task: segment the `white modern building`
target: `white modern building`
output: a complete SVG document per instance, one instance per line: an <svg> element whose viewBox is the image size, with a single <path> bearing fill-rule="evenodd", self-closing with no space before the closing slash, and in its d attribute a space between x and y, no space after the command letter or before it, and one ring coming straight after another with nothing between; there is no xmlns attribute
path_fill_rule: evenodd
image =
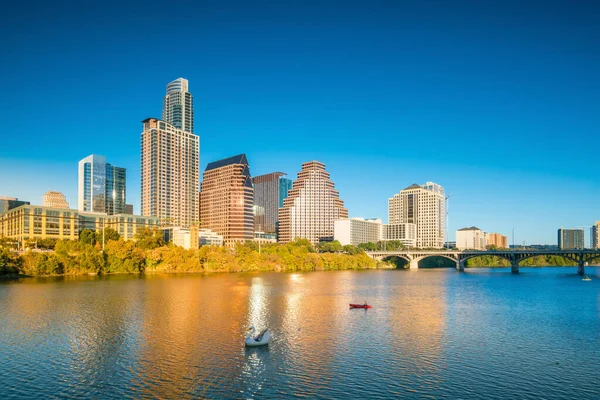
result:
<svg viewBox="0 0 600 400"><path fill-rule="evenodd" d="M334 223L334 240L338 241L343 245L351 245L356 246L360 244L369 242L376 243L382 240L382 223L381 219L367 219L354 217L356 218L350 218L335 220Z"/></svg>
<svg viewBox="0 0 600 400"><path fill-rule="evenodd" d="M182 247L186 249L195 249L205 245L212 245L223 246L223 236L217 234L209 229L201 229L174 227L162 228L165 241L174 243L174 245ZM193 244L193 233L197 232L197 243Z"/></svg>
<svg viewBox="0 0 600 400"><path fill-rule="evenodd" d="M443 187L433 182L428 182L424 185L420 185L414 184L402 190L397 194L388 200L388 223L391 225L408 223L416 225L416 246L420 248L444 248L445 210L445 196Z"/></svg>
<svg viewBox="0 0 600 400"><path fill-rule="evenodd" d="M189 91L189 81L183 78L179 78L167 84L166 91L163 103L162 119L176 128L189 133L194 133L193 97Z"/></svg>
<svg viewBox="0 0 600 400"><path fill-rule="evenodd" d="M106 162L106 157L93 154L79 161L78 180L78 210L84 212L92 212L105 213L110 215L126 213L126 172L125 168L116 167Z"/></svg>
<svg viewBox="0 0 600 400"><path fill-rule="evenodd" d="M487 233L476 227L472 226L463 228L456 231L456 248L460 250L485 250L487 245L488 241Z"/></svg>
<svg viewBox="0 0 600 400"><path fill-rule="evenodd" d="M398 241L402 242L404 246L411 247L416 247L417 239L417 228L416 224L410 223L401 223L397 224L385 224L381 227L383 228L382 234L384 240L389 241Z"/></svg>

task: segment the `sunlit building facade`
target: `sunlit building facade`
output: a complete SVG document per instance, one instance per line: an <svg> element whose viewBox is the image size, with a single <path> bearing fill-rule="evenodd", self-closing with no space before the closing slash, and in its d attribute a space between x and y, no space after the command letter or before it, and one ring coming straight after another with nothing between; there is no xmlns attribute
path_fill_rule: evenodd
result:
<svg viewBox="0 0 600 400"><path fill-rule="evenodd" d="M163 103L162 119L176 128L189 133L194 133L193 97L189 91L189 81L183 78L179 78L167 84L166 93Z"/></svg>
<svg viewBox="0 0 600 400"><path fill-rule="evenodd" d="M142 228L158 226L158 219L156 218L124 214L110 215L106 214L81 212L77 210L42 206L23 205L0 215L0 237L6 237L21 242L32 239L59 239L78 240L79 234L83 229L100 230L104 228L111 228L118 232L121 237L126 240L133 239L138 230Z"/></svg>
<svg viewBox="0 0 600 400"><path fill-rule="evenodd" d="M288 197L288 193L292 186L292 180L285 177L287 174L280 172L273 173L257 176L253 178L254 192L254 201L255 207L261 207L263 212L255 217L255 232L275 233L278 220L278 214L279 208L283 206L283 200Z"/></svg>
<svg viewBox="0 0 600 400"><path fill-rule="evenodd" d="M199 198L200 206L199 218L201 227L210 229L223 237L226 246L231 246L238 242L254 239L254 214L253 203L254 193L248 161L245 154L240 154L232 157L209 163L204 171Z"/></svg>
<svg viewBox="0 0 600 400"><path fill-rule="evenodd" d="M560 228L558 231L558 246L560 250L582 249L585 247L584 234L584 229L580 228L573 229L569 229Z"/></svg>
<svg viewBox="0 0 600 400"><path fill-rule="evenodd" d="M377 218L371 219L359 218L355 217L336 220L334 222L334 240L338 241L343 245L351 245L356 246L365 243L376 243L382 240L382 220Z"/></svg>
<svg viewBox="0 0 600 400"><path fill-rule="evenodd" d="M78 186L78 210L85 212L93 212L106 213L110 215L125 213L126 199L126 172L125 168L113 166L106 162L106 157L93 154L79 161Z"/></svg>
<svg viewBox="0 0 600 400"><path fill-rule="evenodd" d="M286 243L298 238L308 239L313 245L321 241L332 241L334 236L334 220L348 218L348 212L334 187L334 183L330 178L330 174L325 169L325 164L318 161L311 161L302 164L302 168L293 184L293 186L279 211L279 242Z"/></svg>
<svg viewBox="0 0 600 400"><path fill-rule="evenodd" d="M600 221L596 221L594 225L591 228L591 240L590 247L593 249L600 249Z"/></svg>
<svg viewBox="0 0 600 400"><path fill-rule="evenodd" d="M69 208L69 205L63 193L54 191L47 191L43 196L43 206L57 208Z"/></svg>
<svg viewBox="0 0 600 400"><path fill-rule="evenodd" d="M393 197L388 199L388 223L393 224L408 223L415 224L417 228L417 247L424 248L443 248L444 244L444 217L445 213L444 196L444 191L443 187L432 182L428 182L424 185L420 185L414 184L402 190Z"/></svg>
<svg viewBox="0 0 600 400"><path fill-rule="evenodd" d="M488 242L488 246L494 246L497 248L509 248L508 245L508 237L502 235L498 233L490 233L487 237Z"/></svg>
<svg viewBox="0 0 600 400"><path fill-rule="evenodd" d="M488 242L487 234L482 230L476 227L472 226L463 228L456 231L456 248L460 250L485 250L487 246Z"/></svg>
<svg viewBox="0 0 600 400"><path fill-rule="evenodd" d="M143 131L141 135L141 215L158 217L162 223L171 226L189 227L197 221L199 210L198 206L199 174L199 137L192 133L184 131L164 121L154 118L149 118L143 121Z"/></svg>

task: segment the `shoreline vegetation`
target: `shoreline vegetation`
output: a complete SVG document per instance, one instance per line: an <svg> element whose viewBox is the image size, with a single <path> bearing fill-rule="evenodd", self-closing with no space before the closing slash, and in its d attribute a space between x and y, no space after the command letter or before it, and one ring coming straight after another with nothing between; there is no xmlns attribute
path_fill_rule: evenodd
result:
<svg viewBox="0 0 600 400"><path fill-rule="evenodd" d="M16 244L6 239L0 239L0 277L7 279L27 277L48 276L105 275L151 273L202 273L225 272L281 272L408 268L407 261L395 256L381 262L373 259L363 251L376 249L380 244L367 243L359 246L343 246L338 242L323 242L314 247L307 239L299 239L287 244L274 243L261 245L260 250L257 243L250 241L238 244L232 249L221 246L203 246L198 249L187 250L164 242L161 231L146 229L138 233L135 241L124 241L115 230L107 228L104 233L104 249L102 250L102 232L82 230L79 241L45 239L26 243L26 247L35 247L43 251L15 252L10 248ZM508 267L511 263L499 257L486 255L467 260L466 268ZM572 261L556 256L538 256L523 261L520 266L567 266L574 265ZM455 263L442 257L431 257L421 261L420 268L454 267ZM400 248L402 243L389 243L385 246Z"/></svg>

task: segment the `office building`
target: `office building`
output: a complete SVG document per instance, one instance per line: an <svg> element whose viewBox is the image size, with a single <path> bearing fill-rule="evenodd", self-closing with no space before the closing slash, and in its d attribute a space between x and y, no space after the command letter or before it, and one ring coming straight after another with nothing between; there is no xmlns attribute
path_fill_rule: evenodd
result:
<svg viewBox="0 0 600 400"><path fill-rule="evenodd" d="M125 213L128 214L134 214L134 208L132 204L126 204L125 207Z"/></svg>
<svg viewBox="0 0 600 400"><path fill-rule="evenodd" d="M253 188L248 161L244 153L232 157L209 163L203 175L200 194L200 223L202 228L207 228L222 236L226 245L231 246L237 242L242 242L254 239Z"/></svg>
<svg viewBox="0 0 600 400"><path fill-rule="evenodd" d="M143 121L143 131L141 135L141 215L158 217L164 225L173 226L188 227L197 222L198 215L199 163L199 137L194 134L177 128L171 124L154 118L148 118Z"/></svg>
<svg viewBox="0 0 600 400"><path fill-rule="evenodd" d="M489 234L488 235L488 246L494 246L497 248L508 248L508 237L502 235L498 233L491 233Z"/></svg>
<svg viewBox="0 0 600 400"><path fill-rule="evenodd" d="M560 250L582 249L585 247L584 236L584 229L580 228L574 229L569 229L560 228L558 231L558 246Z"/></svg>
<svg viewBox="0 0 600 400"><path fill-rule="evenodd" d="M2 214L14 208L24 205L28 205L31 203L27 201L21 201L16 198L0 196L0 214Z"/></svg>
<svg viewBox="0 0 600 400"><path fill-rule="evenodd" d="M188 79L179 78L167 84L166 90L166 94L164 98L162 116L163 121L184 132L193 133L194 129L193 98L191 94L188 90Z"/></svg>
<svg viewBox="0 0 600 400"><path fill-rule="evenodd" d="M398 223L396 224L384 224L382 227L382 235L384 241L400 241L404 246L409 247L416 247L417 241L417 228L416 224L412 223Z"/></svg>
<svg viewBox="0 0 600 400"><path fill-rule="evenodd" d="M591 240L590 247L593 249L600 249L600 221L596 221L594 225L591 228Z"/></svg>
<svg viewBox="0 0 600 400"><path fill-rule="evenodd" d="M285 177L287 175L279 171L269 174L257 176L253 178L254 192L254 203L256 207L261 207L263 212L255 216L255 231L260 232L275 233L278 220L278 214L279 208L283 206L283 200L288 197L288 193L292 186L292 180Z"/></svg>
<svg viewBox="0 0 600 400"><path fill-rule="evenodd" d="M487 233L476 227L473 226L460 229L456 231L456 248L460 250L486 250L488 241Z"/></svg>
<svg viewBox="0 0 600 400"><path fill-rule="evenodd" d="M63 193L55 191L47 191L43 196L43 206L55 208L69 208L69 205Z"/></svg>
<svg viewBox="0 0 600 400"><path fill-rule="evenodd" d="M170 242L177 246L183 247L187 250L192 249L197 249L202 246L207 245L215 245L219 246L223 245L223 237L208 229L188 228L172 227L162 228L165 242ZM195 244L193 240L194 236L196 239Z"/></svg>
<svg viewBox="0 0 600 400"><path fill-rule="evenodd" d="M368 219L355 217L336 220L334 222L334 240L338 241L343 245L351 245L356 246L365 243L376 243L382 240L382 222L380 218Z"/></svg>
<svg viewBox="0 0 600 400"><path fill-rule="evenodd" d="M416 246L420 248L443 248L444 244L444 218L445 214L444 195L444 190L442 186L428 181L425 185L420 185L414 184L402 190L393 197L388 200L388 224L397 224L406 223L415 224L417 228Z"/></svg>
<svg viewBox="0 0 600 400"><path fill-rule="evenodd" d="M84 212L92 212L105 213L109 215L125 213L126 195L126 172L125 168L116 167L106 162L106 157L93 154L79 161L78 186L78 210Z"/></svg>
<svg viewBox="0 0 600 400"><path fill-rule="evenodd" d="M291 242L297 238L307 239L314 245L321 241L332 241L334 236L334 220L348 218L348 212L334 187L334 182L330 179L330 175L325 169L325 164L317 161L311 161L302 164L302 168L289 193L287 198L283 200L283 206L279 210L279 241L283 243Z"/></svg>
<svg viewBox="0 0 600 400"><path fill-rule="evenodd" d="M7 237L22 242L32 239L59 239L78 240L80 232L84 229L99 230L110 227L118 232L122 238L126 240L133 239L138 229L158 226L158 219L154 218L123 214L111 215L104 213L91 213L83 212L73 209L58 208L41 206L22 205L0 215L0 237Z"/></svg>

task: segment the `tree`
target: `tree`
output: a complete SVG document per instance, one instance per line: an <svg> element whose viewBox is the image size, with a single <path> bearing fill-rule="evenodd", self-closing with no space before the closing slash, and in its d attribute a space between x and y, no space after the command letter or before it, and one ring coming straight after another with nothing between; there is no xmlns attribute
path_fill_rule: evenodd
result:
<svg viewBox="0 0 600 400"><path fill-rule="evenodd" d="M103 229L105 230L99 230L95 232L96 240L94 240L98 243L102 243L103 241L103 234L104 236L104 243L108 243L107 242L112 240L116 241L120 239L120 235L119 234L115 229L108 227L107 227Z"/></svg>
<svg viewBox="0 0 600 400"><path fill-rule="evenodd" d="M134 238L137 240L137 247L148 250L154 249L165 245L166 243L164 240L162 231L156 228L152 229L146 227L138 230Z"/></svg>
<svg viewBox="0 0 600 400"><path fill-rule="evenodd" d="M8 249L0 247L0 275L16 275L21 273L22 269L23 259L18 255L13 253Z"/></svg>
<svg viewBox="0 0 600 400"><path fill-rule="evenodd" d="M362 251L362 250L355 246L351 245L345 245L344 247L343 245L343 250L346 254L351 255L355 255L363 252Z"/></svg>
<svg viewBox="0 0 600 400"><path fill-rule="evenodd" d="M362 243L358 245L359 248L364 250L367 251L375 251L377 250L377 246L375 243L369 242L367 243Z"/></svg>
<svg viewBox="0 0 600 400"><path fill-rule="evenodd" d="M95 245L96 241L96 236L95 231L89 229L85 229L80 232L79 239L79 241L86 244Z"/></svg>

